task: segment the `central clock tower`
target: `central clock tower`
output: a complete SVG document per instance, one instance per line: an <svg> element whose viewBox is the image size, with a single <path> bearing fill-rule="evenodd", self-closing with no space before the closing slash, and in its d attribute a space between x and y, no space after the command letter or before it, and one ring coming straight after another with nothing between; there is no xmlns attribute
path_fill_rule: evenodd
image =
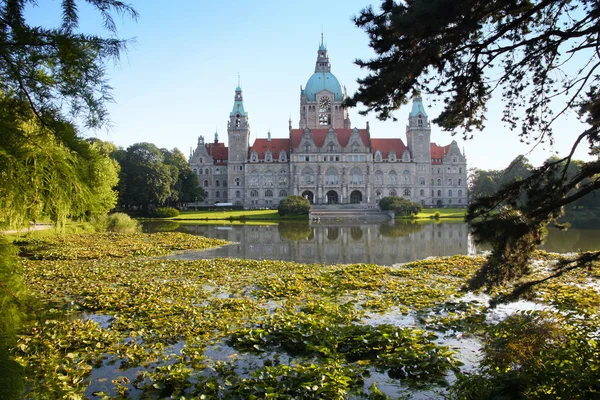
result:
<svg viewBox="0 0 600 400"><path fill-rule="evenodd" d="M318 129L327 128L350 128L350 121L348 115L348 109L342 104L346 97L346 91L344 86L343 90L338 80L332 73L327 50L321 37L321 42L318 51L317 60L315 66L315 71L308 81L305 88L301 88L300 115L300 128Z"/></svg>

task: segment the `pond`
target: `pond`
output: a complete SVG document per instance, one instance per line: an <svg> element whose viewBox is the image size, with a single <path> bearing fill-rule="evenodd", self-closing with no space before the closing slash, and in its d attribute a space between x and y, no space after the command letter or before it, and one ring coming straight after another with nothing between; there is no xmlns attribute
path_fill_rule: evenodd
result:
<svg viewBox="0 0 600 400"><path fill-rule="evenodd" d="M203 252L193 252L171 256L182 259L196 259L228 257L250 259L266 259L296 261L303 263L344 264L359 263L371 263L381 265L390 265L439 256L450 256L458 254L471 255L487 251L488 247L475 245L467 224L460 222L441 222L409 223L402 221L395 221L380 223L358 223L353 221L307 222L290 222L286 221L271 225L215 224L167 221L163 222L144 222L143 227L144 232L179 231L202 236L227 240L236 243L231 245ZM566 233L551 228L546 243L541 247L547 251L564 253L582 250L594 250L600 248L600 230L569 229Z"/></svg>

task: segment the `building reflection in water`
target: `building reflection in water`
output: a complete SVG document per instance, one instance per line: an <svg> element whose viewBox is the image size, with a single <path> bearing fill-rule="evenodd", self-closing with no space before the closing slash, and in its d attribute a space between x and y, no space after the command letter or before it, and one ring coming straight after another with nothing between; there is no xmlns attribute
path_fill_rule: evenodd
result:
<svg viewBox="0 0 600 400"><path fill-rule="evenodd" d="M298 222L282 222L278 225L261 226L241 225L220 226L210 225L181 225L177 230L207 237L222 239L238 243L209 251L188 253L182 256L187 259L226 257L253 259L272 259L296 261L306 263L342 264L357 263L371 263L385 265L400 263L436 256L449 256L457 254L468 254L470 246L467 224L461 223L406 223L398 221L385 223L366 223L336 222L318 223ZM146 225L145 230L152 230L151 225Z"/></svg>

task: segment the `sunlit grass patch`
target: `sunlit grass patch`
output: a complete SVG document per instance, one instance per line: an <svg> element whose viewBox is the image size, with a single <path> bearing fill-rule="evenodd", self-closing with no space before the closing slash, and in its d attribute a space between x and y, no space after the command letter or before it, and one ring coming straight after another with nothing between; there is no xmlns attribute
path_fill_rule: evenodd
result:
<svg viewBox="0 0 600 400"><path fill-rule="evenodd" d="M222 210L224 211L182 211L178 218L173 218L174 220L197 219L248 219L271 220L276 220L280 218L277 210L238 210L228 211Z"/></svg>

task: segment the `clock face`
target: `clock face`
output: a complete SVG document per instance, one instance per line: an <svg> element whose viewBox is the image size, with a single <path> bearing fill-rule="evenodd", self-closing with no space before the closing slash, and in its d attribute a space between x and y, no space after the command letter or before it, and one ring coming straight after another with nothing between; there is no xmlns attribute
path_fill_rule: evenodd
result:
<svg viewBox="0 0 600 400"><path fill-rule="evenodd" d="M319 101L320 109L321 112L327 112L331 110L331 101L329 97L321 97Z"/></svg>

